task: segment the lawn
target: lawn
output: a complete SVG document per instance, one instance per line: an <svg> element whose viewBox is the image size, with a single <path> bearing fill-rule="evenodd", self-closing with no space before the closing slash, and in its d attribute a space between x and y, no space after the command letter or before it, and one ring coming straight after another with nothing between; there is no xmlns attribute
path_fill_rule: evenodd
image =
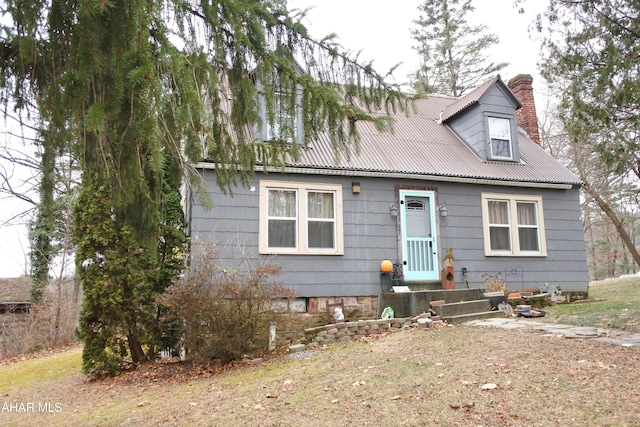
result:
<svg viewBox="0 0 640 427"><path fill-rule="evenodd" d="M624 330L629 332L640 333L640 277L631 277L621 279L592 282L589 287L589 302L574 304L560 304L544 309L548 312L545 321L569 324L593 326L604 328L610 328Z"/></svg>
<svg viewBox="0 0 640 427"><path fill-rule="evenodd" d="M640 347L628 348L586 339L571 339L535 331L481 328L462 325L431 330L406 330L355 343L342 344L305 352L298 358L281 351L259 363L244 362L222 371L177 363L156 363L113 379L90 381L80 373L80 348L75 348L41 357L0 366L0 421L10 426L57 425L127 426L188 425L235 426L318 426L322 425L401 426L449 425L454 426L544 426L552 425L615 426L640 425L640 369ZM637 325L639 296L633 281L601 282L591 286L592 298L606 301L554 307L545 320L597 322L624 322L623 326ZM615 300L611 296L630 288L626 298ZM626 307L630 313L621 314Z"/></svg>

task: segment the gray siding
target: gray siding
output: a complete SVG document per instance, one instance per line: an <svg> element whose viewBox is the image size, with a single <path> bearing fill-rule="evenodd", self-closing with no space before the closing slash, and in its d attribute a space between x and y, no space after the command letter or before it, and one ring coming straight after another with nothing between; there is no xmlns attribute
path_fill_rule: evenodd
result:
<svg viewBox="0 0 640 427"><path fill-rule="evenodd" d="M196 203L189 214L193 250L197 251L199 242L218 242L220 251L217 259L232 268L240 257L240 248L254 257L258 257L259 179L342 184L343 191L344 239L344 255L285 255L269 256L270 260L282 266L282 274L278 279L295 290L300 297L377 295L381 288L379 266L382 259L397 260L399 251L397 217L391 216L389 206L397 201L397 186L435 189L437 205L446 204L448 217L438 217L440 266L447 248L454 248L456 288L465 288L461 268L468 268L469 287L483 287L482 275L501 272L504 276L505 270L519 268L523 271L522 280L511 281L509 287L515 289L540 287L547 283L559 286L564 290L586 291L588 280L578 190L555 190L429 182L415 180L333 176L319 176L276 174L258 175L253 183L254 189L236 188L233 197L218 192L213 171L207 171L204 176L213 192L214 209L206 210ZM544 257L485 257L481 211L481 192L541 195L543 200L548 255ZM360 181L362 193L355 195L351 193L351 181Z"/></svg>
<svg viewBox="0 0 640 427"><path fill-rule="evenodd" d="M481 159L486 160L490 158L488 150L489 137L486 129L488 116L494 116L507 118L511 119L512 125L511 129L514 158L519 161L517 141L517 132L515 124L515 108L499 86L494 86L484 96L481 103L477 104L465 111L465 113L454 118L448 122L449 127L464 141L468 144Z"/></svg>
<svg viewBox="0 0 640 427"><path fill-rule="evenodd" d="M442 248L452 247L455 260L455 271L456 287L464 287L461 268L467 268L469 287L483 287L483 275L501 273L504 278L510 279L509 288L517 290L542 287L546 283L560 287L565 290L586 291L588 283L585 249L579 201L579 189L557 190L495 187L474 185L461 185L441 184L439 188L441 196L441 202L447 205L449 216L441 220L440 228ZM542 196L546 235L547 257L487 257L484 253L484 242L482 226L481 197L482 192L513 194L538 195ZM521 277L506 277L506 271L522 271Z"/></svg>

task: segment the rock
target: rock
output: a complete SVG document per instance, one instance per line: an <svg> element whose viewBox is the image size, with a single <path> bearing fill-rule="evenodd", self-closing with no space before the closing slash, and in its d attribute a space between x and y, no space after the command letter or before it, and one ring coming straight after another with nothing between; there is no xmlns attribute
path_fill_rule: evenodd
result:
<svg viewBox="0 0 640 427"><path fill-rule="evenodd" d="M289 346L289 352L292 353L303 351L306 347L306 345L304 344L295 344Z"/></svg>

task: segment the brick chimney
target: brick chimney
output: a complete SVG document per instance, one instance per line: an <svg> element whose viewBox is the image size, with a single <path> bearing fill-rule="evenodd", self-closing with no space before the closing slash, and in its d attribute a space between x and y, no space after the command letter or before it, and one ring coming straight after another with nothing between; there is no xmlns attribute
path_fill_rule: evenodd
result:
<svg viewBox="0 0 640 427"><path fill-rule="evenodd" d="M518 99L523 106L516 111L516 124L520 127L527 133L533 142L540 144L540 139L537 118L532 85L533 77L528 74L520 74L508 81L508 86L513 93Z"/></svg>

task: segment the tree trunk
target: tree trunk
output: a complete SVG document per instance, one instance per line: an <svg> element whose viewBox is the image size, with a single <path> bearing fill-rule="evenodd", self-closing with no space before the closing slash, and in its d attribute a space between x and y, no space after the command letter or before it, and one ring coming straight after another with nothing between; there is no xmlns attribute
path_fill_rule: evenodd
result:
<svg viewBox="0 0 640 427"><path fill-rule="evenodd" d="M589 255L591 259L592 273L592 279L598 279L598 258L596 255L596 251L594 235L593 229L594 225L591 214L587 210L586 217L586 228L585 232L587 233L589 241Z"/></svg>
<svg viewBox="0 0 640 427"><path fill-rule="evenodd" d="M627 232L622 221L608 203L603 199L600 196L594 189L587 184L585 184L585 188L589 195L595 200L598 205L612 222L614 225L620 237L629 251L635 263L640 265L640 254L631 238Z"/></svg>
<svg viewBox="0 0 640 427"><path fill-rule="evenodd" d="M127 338L128 340L129 350L134 364L140 364L144 363L148 361L148 359L143 350L137 334L135 333L130 333Z"/></svg>

